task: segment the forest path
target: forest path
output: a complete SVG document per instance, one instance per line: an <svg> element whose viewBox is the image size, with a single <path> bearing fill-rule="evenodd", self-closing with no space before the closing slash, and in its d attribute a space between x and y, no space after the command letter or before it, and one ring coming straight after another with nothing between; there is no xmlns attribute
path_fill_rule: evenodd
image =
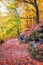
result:
<svg viewBox="0 0 43 65"><path fill-rule="evenodd" d="M0 46L0 65L43 65L43 62L39 62L31 58L30 57L30 56L27 50L28 46L28 44L24 44L20 45L17 43L19 42L18 39L11 39L7 41L1 45Z"/></svg>

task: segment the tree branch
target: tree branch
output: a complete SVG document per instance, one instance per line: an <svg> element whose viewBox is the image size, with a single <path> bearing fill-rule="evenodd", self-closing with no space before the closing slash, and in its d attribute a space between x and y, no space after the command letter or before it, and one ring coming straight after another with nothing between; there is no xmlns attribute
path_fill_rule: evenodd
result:
<svg viewBox="0 0 43 65"><path fill-rule="evenodd" d="M33 2L32 1L28 2L29 1L24 1L24 3L28 3L33 5L34 6L35 6Z"/></svg>

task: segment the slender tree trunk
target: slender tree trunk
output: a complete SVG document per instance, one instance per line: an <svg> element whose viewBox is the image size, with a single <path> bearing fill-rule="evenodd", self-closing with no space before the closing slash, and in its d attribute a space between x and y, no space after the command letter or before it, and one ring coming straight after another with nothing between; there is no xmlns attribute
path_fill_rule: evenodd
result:
<svg viewBox="0 0 43 65"><path fill-rule="evenodd" d="M38 1L34 0L34 5L36 9L36 22L38 25L39 21L39 11L38 7L37 2Z"/></svg>
<svg viewBox="0 0 43 65"><path fill-rule="evenodd" d="M18 37L20 33L19 29L19 25L17 28Z"/></svg>
<svg viewBox="0 0 43 65"><path fill-rule="evenodd" d="M28 20L26 20L27 24L27 29L28 27Z"/></svg>
<svg viewBox="0 0 43 65"><path fill-rule="evenodd" d="M36 6L36 22L38 25L39 21L39 13L38 6Z"/></svg>

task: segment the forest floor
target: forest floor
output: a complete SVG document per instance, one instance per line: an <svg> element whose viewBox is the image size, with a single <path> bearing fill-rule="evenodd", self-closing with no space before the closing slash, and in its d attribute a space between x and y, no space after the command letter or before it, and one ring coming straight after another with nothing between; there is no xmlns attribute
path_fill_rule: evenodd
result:
<svg viewBox="0 0 43 65"><path fill-rule="evenodd" d="M7 41L1 45L0 46L0 65L43 65L43 62L40 62L36 60L31 58L30 55L27 50L28 48L28 44L21 44L21 45L17 43L19 43L18 39L11 39Z"/></svg>

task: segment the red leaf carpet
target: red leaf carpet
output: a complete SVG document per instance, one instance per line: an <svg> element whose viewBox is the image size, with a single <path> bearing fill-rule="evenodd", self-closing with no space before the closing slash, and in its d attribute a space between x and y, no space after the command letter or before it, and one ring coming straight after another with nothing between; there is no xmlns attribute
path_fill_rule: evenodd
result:
<svg viewBox="0 0 43 65"><path fill-rule="evenodd" d="M7 41L1 45L0 46L0 65L43 65L43 62L40 62L34 59L30 58L30 56L27 50L28 46L29 45L25 44L20 45L19 46L18 41L19 40L15 39L16 40L12 39Z"/></svg>

